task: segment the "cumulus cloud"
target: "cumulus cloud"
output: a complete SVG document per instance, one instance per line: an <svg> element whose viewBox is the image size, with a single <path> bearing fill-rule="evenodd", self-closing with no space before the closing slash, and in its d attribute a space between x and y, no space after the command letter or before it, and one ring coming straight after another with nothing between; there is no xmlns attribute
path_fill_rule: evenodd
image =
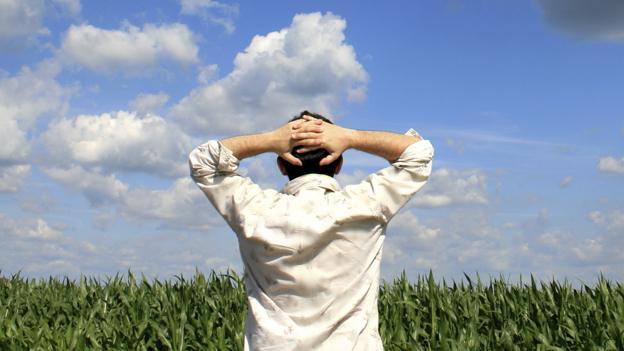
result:
<svg viewBox="0 0 624 351"><path fill-rule="evenodd" d="M124 196L128 188L127 184L123 183L113 175L107 175L92 171L88 171L79 166L73 166L68 168L48 168L44 169L45 173L51 178L69 187L82 192L89 200L93 205L99 205L108 202L118 201Z"/></svg>
<svg viewBox="0 0 624 351"><path fill-rule="evenodd" d="M17 192L21 187L23 183L25 178L30 175L31 167L30 165L21 164L23 165L0 166L0 192Z"/></svg>
<svg viewBox="0 0 624 351"><path fill-rule="evenodd" d="M613 173L620 174L624 174L624 156L620 160L614 157L608 156L600 159L598 165L598 169L603 172Z"/></svg>
<svg viewBox="0 0 624 351"><path fill-rule="evenodd" d="M39 34L47 34L48 30L44 28L41 24L44 12L44 3L40 0L4 0L0 2L0 47L17 45L24 38L28 39Z"/></svg>
<svg viewBox="0 0 624 351"><path fill-rule="evenodd" d="M611 40L615 40L620 41L624 40L624 2L617 0L538 0L537 3L540 7L547 21L558 29L575 36L586 39Z"/></svg>
<svg viewBox="0 0 624 351"><path fill-rule="evenodd" d="M50 160L58 165L76 163L86 167L98 167L109 173L117 171L137 171L163 177L175 177L188 173L187 156L192 147L191 139L174 125L155 115L140 117L133 113L125 111L118 111L111 114L107 113L99 115L82 115L72 119L59 119L51 123L48 130L41 136L41 140L46 147Z"/></svg>
<svg viewBox="0 0 624 351"><path fill-rule="evenodd" d="M55 61L44 61L32 69L26 66L13 76L0 75L0 141L0 191L18 191L25 177L30 174L30 164L31 141L28 136L35 126L35 121L44 116L54 116L63 114L67 107L68 100L72 93L72 89L61 86L55 79L60 70L60 66Z"/></svg>
<svg viewBox="0 0 624 351"><path fill-rule="evenodd" d="M222 26L228 33L234 32L235 28L234 19L239 14L238 4L229 4L213 0L180 0L181 8L181 14L198 16L211 23Z"/></svg>
<svg viewBox="0 0 624 351"><path fill-rule="evenodd" d="M506 270L515 265L514 258L510 253L517 251L506 240L502 240L501 230L491 223L489 215L481 210L458 208L448 210L439 218L433 218L426 212L419 212L409 209L404 209L390 222L386 235L386 242L384 250L384 258L387 251L391 256L391 260L385 264L384 271L393 271L397 273L403 269L407 270L411 276L433 269L439 274L449 277L460 275L462 271L471 272L478 271L482 273L495 273Z"/></svg>
<svg viewBox="0 0 624 351"><path fill-rule="evenodd" d="M152 220L161 224L165 228L205 229L216 224L222 224L221 219L205 197L189 177L176 179L170 187L166 189L131 188L128 184L120 180L113 174L103 174L94 170L87 170L79 166L73 166L68 168L45 168L44 172L51 178L69 188L81 193L95 206L109 205L116 209L119 214L130 219L136 219L141 221ZM107 224L110 218L102 218L98 217L95 224L100 227ZM105 217L112 214L104 213ZM101 223L103 219L105 223Z"/></svg>
<svg viewBox="0 0 624 351"><path fill-rule="evenodd" d="M13 76L0 77L0 135L2 142L0 146L0 164L7 163L16 163L24 161L29 154L30 148L30 143L25 134L34 126L36 120L43 116L51 116L63 114L67 107L68 98L73 91L60 85L55 79L61 70L57 62L49 61L41 62L35 69L24 67L20 72Z"/></svg>
<svg viewBox="0 0 624 351"><path fill-rule="evenodd" d="M17 220L4 214L0 213L0 238L4 237L4 239L13 239L17 238L22 239L33 239L52 240L61 238L62 233L50 227L48 223L42 219L33 219Z"/></svg>
<svg viewBox="0 0 624 351"><path fill-rule="evenodd" d="M0 3L0 50L5 49L15 49L24 47L32 41L35 37L49 34L49 30L43 26L42 21L47 14L58 12L72 16L77 15L80 11L81 7L80 0L2 0Z"/></svg>
<svg viewBox="0 0 624 351"><path fill-rule="evenodd" d="M339 183L342 187L352 184L356 184L364 180L364 179L370 174L360 169L357 169L350 173L344 172L337 174L335 178Z"/></svg>
<svg viewBox="0 0 624 351"><path fill-rule="evenodd" d="M251 158L249 158L242 161L238 170L236 171L241 175L251 178L254 182L263 188L268 188L277 189L289 180L288 178L280 173L279 169L276 163L276 159L274 154L267 153Z"/></svg>
<svg viewBox="0 0 624 351"><path fill-rule="evenodd" d="M393 264L407 263L410 269L419 269L424 270L438 267L439 263L435 258L425 253L436 247L436 242L440 240L440 228L426 225L411 211L407 210L403 210L392 219L387 229L383 255L384 261Z"/></svg>
<svg viewBox="0 0 624 351"><path fill-rule="evenodd" d="M391 234L395 230L400 232L407 233L411 239L419 244L429 243L437 238L440 232L440 228L434 228L424 225L412 211L402 211L393 218L389 226L388 230Z"/></svg>
<svg viewBox="0 0 624 351"><path fill-rule="evenodd" d="M590 267L596 267L603 271L616 271L611 273L621 274L621 269L619 269L624 263L624 253L621 249L624 244L624 237L622 233L624 229L624 211L618 209L614 209L609 211L593 211L587 214L587 219L596 225L600 229L597 234L581 240L574 241L570 246L576 260Z"/></svg>
<svg viewBox="0 0 624 351"><path fill-rule="evenodd" d="M166 104L170 97L165 93L161 92L156 94L140 94L133 100L129 104L130 109L138 112L142 114L151 113L157 113Z"/></svg>
<svg viewBox="0 0 624 351"><path fill-rule="evenodd" d="M222 223L220 217L197 187L188 176L176 180L170 188L162 190L142 189L133 189L127 192L121 202L122 213L136 218L156 220L161 222L164 227L179 227L197 229L205 229L218 223Z"/></svg>
<svg viewBox="0 0 624 351"><path fill-rule="evenodd" d="M28 276L33 275L37 277L64 274L73 274L78 275L81 271L88 272L92 262L96 259L101 270L112 256L104 257L97 257L100 250L90 242L77 240L65 235L59 225L54 225L41 218L16 218L0 213L0 260L0 265L3 274L15 272Z"/></svg>
<svg viewBox="0 0 624 351"><path fill-rule="evenodd" d="M621 234L624 227L624 212L617 210L604 212L596 211L587 216L604 231L596 233L581 232L558 227L548 221L548 210L543 210L518 222L500 222L498 217L486 207L452 207L434 211L405 209L396 216L388 227L385 240L383 270L385 276L394 276L405 269L411 278L433 269L438 276L461 279L464 271L471 275L478 271L482 276L503 274L517 281L519 274L526 276L533 274L537 279L566 278L577 283L579 278L588 282L594 279L599 271L611 278L619 279L623 277L621 267L624 262L624 253L621 249L624 239Z"/></svg>
<svg viewBox="0 0 624 351"><path fill-rule="evenodd" d="M304 109L327 114L331 116L331 112L351 95L359 95L354 90L362 91L367 82L367 73L357 59L353 47L345 43L346 20L332 14L311 13L296 15L290 26L279 31L255 36L245 50L235 57L233 71L223 78L208 85L197 88L172 108L171 114L188 132L196 134L236 133L257 131L283 123L290 117Z"/></svg>
<svg viewBox="0 0 624 351"><path fill-rule="evenodd" d="M241 265L234 236L220 237L215 245L215 237L211 235L165 233L157 234L151 233L144 235L138 235L127 237L119 241L115 241L108 238L99 242L91 242L77 239L67 236L54 240L19 239L14 237L0 246L0 266L4 275L20 271L20 275L33 277L66 276L72 279L79 278L80 274L102 279L119 273L123 276L129 269L134 273L145 274L148 278L171 279L182 274L186 277L193 276L196 270L209 273L212 269L224 272L229 268L238 268L242 273Z"/></svg>
<svg viewBox="0 0 624 351"><path fill-rule="evenodd" d="M204 84L208 84L214 80L218 74L218 67L216 64L212 64L202 67L200 67L199 72L197 79L199 83Z"/></svg>
<svg viewBox="0 0 624 351"><path fill-rule="evenodd" d="M8 118L5 116L0 116L0 139L3 143L0 143L0 163L12 163L24 160L30 154L30 144L26 137L26 135L24 131L20 129L16 120Z"/></svg>
<svg viewBox="0 0 624 351"><path fill-rule="evenodd" d="M177 23L160 25L146 24L141 28L126 23L121 29L115 30L102 29L88 24L72 25L64 36L60 50L61 56L70 62L78 64L94 71L107 72L123 70L131 72L144 72L155 67L162 61L172 61L183 65L194 64L198 62L198 50L193 33L186 25Z"/></svg>
<svg viewBox="0 0 624 351"><path fill-rule="evenodd" d="M417 207L438 207L462 204L484 204L488 203L487 189L487 179L485 174L479 170L455 170L446 168L442 168L433 172L429 179L428 184L424 187L422 191L415 196L411 203Z"/></svg>
<svg viewBox="0 0 624 351"><path fill-rule="evenodd" d="M58 62L52 60L42 62L33 69L25 67L14 76L0 76L0 117L4 120L12 120L16 121L21 130L26 130L32 126L36 119L44 115L62 114L67 109L67 101L73 92L73 89L61 86L55 79L60 72L61 68Z"/></svg>

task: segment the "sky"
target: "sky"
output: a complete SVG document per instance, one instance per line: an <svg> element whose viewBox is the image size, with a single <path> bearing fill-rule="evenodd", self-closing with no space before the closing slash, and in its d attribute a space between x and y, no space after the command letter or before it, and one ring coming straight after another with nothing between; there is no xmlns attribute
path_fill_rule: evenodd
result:
<svg viewBox="0 0 624 351"><path fill-rule="evenodd" d="M461 279L464 273L486 277L557 279L577 284L594 282L598 274L624 281L624 2L616 0L459 1L230 1L196 0L87 2L79 0L0 0L0 274L34 277L90 275L102 278L130 270L161 279L209 271L243 270L235 236L189 177L187 158L193 148L211 139L273 130L304 109L324 114L346 128L403 132L412 127L435 146L434 169L427 184L388 225L382 263L382 279L391 280L403 271L412 279L431 270L438 278ZM275 167L275 155L266 154L242 161L240 172L265 187L281 189L287 180ZM338 181L343 185L359 181L388 164L382 159L349 149Z"/></svg>

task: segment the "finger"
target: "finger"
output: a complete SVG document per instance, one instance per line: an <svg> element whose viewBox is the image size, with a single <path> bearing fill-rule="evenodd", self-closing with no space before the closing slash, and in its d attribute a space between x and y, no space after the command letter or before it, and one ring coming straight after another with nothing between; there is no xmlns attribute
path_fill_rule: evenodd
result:
<svg viewBox="0 0 624 351"><path fill-rule="evenodd" d="M303 124L300 129L299 132L317 132L319 133L323 131L323 129L321 125L315 124Z"/></svg>
<svg viewBox="0 0 624 351"><path fill-rule="evenodd" d="M304 153L323 148L320 146L311 146L309 147L304 147L297 150L296 152L300 154L300 153Z"/></svg>
<svg viewBox="0 0 624 351"><path fill-rule="evenodd" d="M338 156L335 154L331 154L320 160L319 164L321 166L327 165L333 162Z"/></svg>
<svg viewBox="0 0 624 351"><path fill-rule="evenodd" d="M293 133L291 137L291 138L295 140L308 139L316 139L320 137L321 135L320 133L316 132L300 132L298 133Z"/></svg>
<svg viewBox="0 0 624 351"><path fill-rule="evenodd" d="M304 139L296 141L293 145L293 147L300 146L308 147L311 146L321 146L323 142L321 139L317 139L309 138L308 139Z"/></svg>
<svg viewBox="0 0 624 351"><path fill-rule="evenodd" d="M292 153L288 152L281 155L280 156L288 162L294 165L298 166L302 166L302 162L291 154Z"/></svg>
<svg viewBox="0 0 624 351"><path fill-rule="evenodd" d="M309 122L312 122L316 124L320 125L324 122L322 120L311 116L305 115L304 114L303 119L304 119Z"/></svg>
<svg viewBox="0 0 624 351"><path fill-rule="evenodd" d="M297 120L298 121L291 122L291 129L298 129L302 127L306 122L305 121Z"/></svg>

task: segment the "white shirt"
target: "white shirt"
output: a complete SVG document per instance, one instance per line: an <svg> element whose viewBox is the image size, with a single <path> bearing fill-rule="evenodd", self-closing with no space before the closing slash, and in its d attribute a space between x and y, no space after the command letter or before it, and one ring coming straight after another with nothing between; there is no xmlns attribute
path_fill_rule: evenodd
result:
<svg viewBox="0 0 624 351"><path fill-rule="evenodd" d="M379 335L377 302L380 276L380 263L386 227L390 219L426 182L431 172L431 164L434 151L430 141L421 140L409 146L395 162L356 185L348 185L343 190L331 176L311 174L292 179L281 192L270 189L263 189L249 179L235 173L240 161L218 141L212 140L194 149L189 156L192 177L211 202L237 235L240 252L245 269L244 278L248 301L248 312L245 328L245 350L279 350L378 351L383 349Z"/></svg>

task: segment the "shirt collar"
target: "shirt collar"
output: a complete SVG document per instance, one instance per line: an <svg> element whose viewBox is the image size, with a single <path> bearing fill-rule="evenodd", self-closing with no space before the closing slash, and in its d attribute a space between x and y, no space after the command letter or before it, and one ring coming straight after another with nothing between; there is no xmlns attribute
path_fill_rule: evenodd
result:
<svg viewBox="0 0 624 351"><path fill-rule="evenodd" d="M340 187L337 181L332 177L326 175L320 174L311 173L296 178L290 181L286 184L282 190L282 192L287 194L294 195L299 192L303 190L312 189L323 189L334 192L340 190Z"/></svg>

